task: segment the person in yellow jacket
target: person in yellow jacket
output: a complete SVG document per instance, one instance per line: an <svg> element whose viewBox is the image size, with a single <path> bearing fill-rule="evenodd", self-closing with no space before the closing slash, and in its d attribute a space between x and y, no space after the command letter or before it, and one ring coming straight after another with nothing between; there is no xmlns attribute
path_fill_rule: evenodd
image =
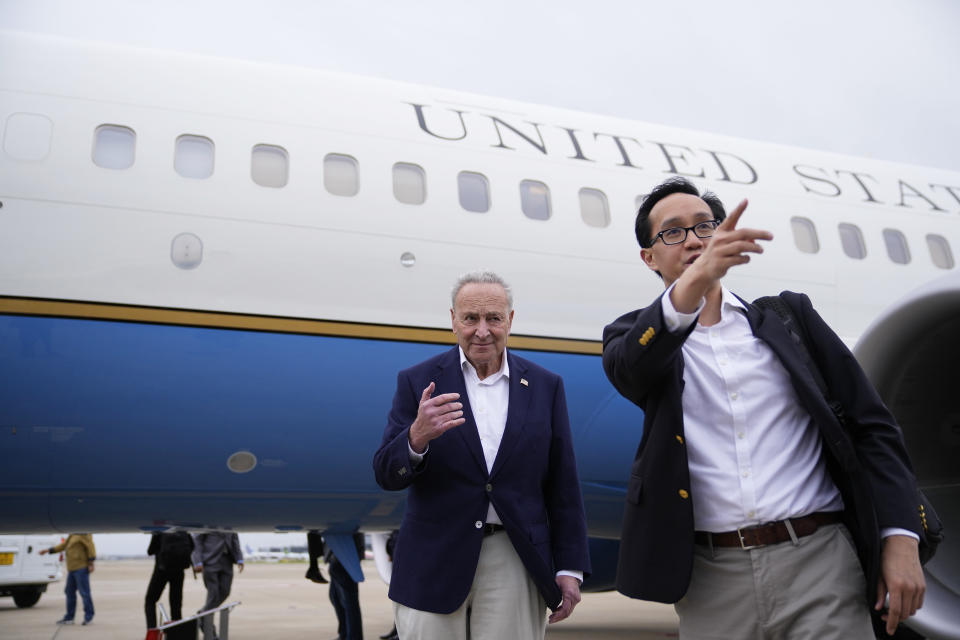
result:
<svg viewBox="0 0 960 640"><path fill-rule="evenodd" d="M83 603L84 615L83 626L91 623L94 616L94 608L90 589L89 574L93 572L96 552L91 534L70 534L64 542L48 549L40 550L40 554L65 552L66 557L68 576L65 588L67 613L56 624L73 625L76 608L76 592L79 590Z"/></svg>

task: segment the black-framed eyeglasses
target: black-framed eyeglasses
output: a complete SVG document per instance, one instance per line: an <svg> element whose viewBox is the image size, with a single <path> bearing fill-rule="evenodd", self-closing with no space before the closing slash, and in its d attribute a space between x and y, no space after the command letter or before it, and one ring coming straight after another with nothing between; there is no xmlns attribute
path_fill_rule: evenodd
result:
<svg viewBox="0 0 960 640"><path fill-rule="evenodd" d="M713 236L721 221L716 219L699 222L695 225L688 227L675 227L663 230L656 235L651 243L651 247L659 237L665 245L673 245L683 243L687 238L688 232L692 230L698 238L705 239Z"/></svg>

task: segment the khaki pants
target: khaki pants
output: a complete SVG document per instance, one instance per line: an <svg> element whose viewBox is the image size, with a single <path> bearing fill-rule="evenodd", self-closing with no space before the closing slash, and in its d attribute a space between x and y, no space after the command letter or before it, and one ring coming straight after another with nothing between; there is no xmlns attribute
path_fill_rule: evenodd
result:
<svg viewBox="0 0 960 640"><path fill-rule="evenodd" d="M680 619L680 639L688 640L875 640L865 596L865 579L849 533L842 524L824 525L811 535L800 538L798 546L789 541L747 551L728 547L715 547L712 553L709 547L696 545L691 583L686 595L675 607Z"/></svg>
<svg viewBox="0 0 960 640"><path fill-rule="evenodd" d="M474 580L465 602L452 614L438 614L418 610L394 603L395 618L400 640L540 640L544 638L546 622L546 607L543 599L519 558L507 534L502 531L484 538Z"/></svg>

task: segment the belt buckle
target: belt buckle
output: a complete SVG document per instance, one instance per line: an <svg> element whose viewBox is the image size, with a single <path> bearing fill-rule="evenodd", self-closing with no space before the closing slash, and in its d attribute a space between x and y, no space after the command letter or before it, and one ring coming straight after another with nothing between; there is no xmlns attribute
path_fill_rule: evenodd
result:
<svg viewBox="0 0 960 640"><path fill-rule="evenodd" d="M742 534L743 529L738 527L736 531L739 541L741 550L748 550L758 548L766 546L762 544L752 545L746 545L744 539L743 532ZM754 527L748 527L746 529L756 528Z"/></svg>

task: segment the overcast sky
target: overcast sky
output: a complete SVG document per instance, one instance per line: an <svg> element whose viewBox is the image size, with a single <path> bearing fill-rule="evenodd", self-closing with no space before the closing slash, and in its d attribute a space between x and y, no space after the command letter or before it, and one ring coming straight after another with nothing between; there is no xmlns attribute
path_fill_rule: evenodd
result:
<svg viewBox="0 0 960 640"><path fill-rule="evenodd" d="M0 0L0 28L50 33L86 39L327 68L780 143L960 171L960 36L960 3L955 0L811 0L790 3L755 0L686 0L682 2L635 0L477 0L469 3L455 0L326 0Z"/></svg>
<svg viewBox="0 0 960 640"><path fill-rule="evenodd" d="M960 0L811 0L784 2L753 0L686 0L682 2L635 0L476 0L468 3L455 0L315 0L0 0L0 28L278 63L303 65L424 84L754 139L960 171L960 36ZM103 536L101 553L137 553L147 548L145 535ZM271 538L248 535L252 547L271 544ZM278 544L290 544L291 536L277 536Z"/></svg>

